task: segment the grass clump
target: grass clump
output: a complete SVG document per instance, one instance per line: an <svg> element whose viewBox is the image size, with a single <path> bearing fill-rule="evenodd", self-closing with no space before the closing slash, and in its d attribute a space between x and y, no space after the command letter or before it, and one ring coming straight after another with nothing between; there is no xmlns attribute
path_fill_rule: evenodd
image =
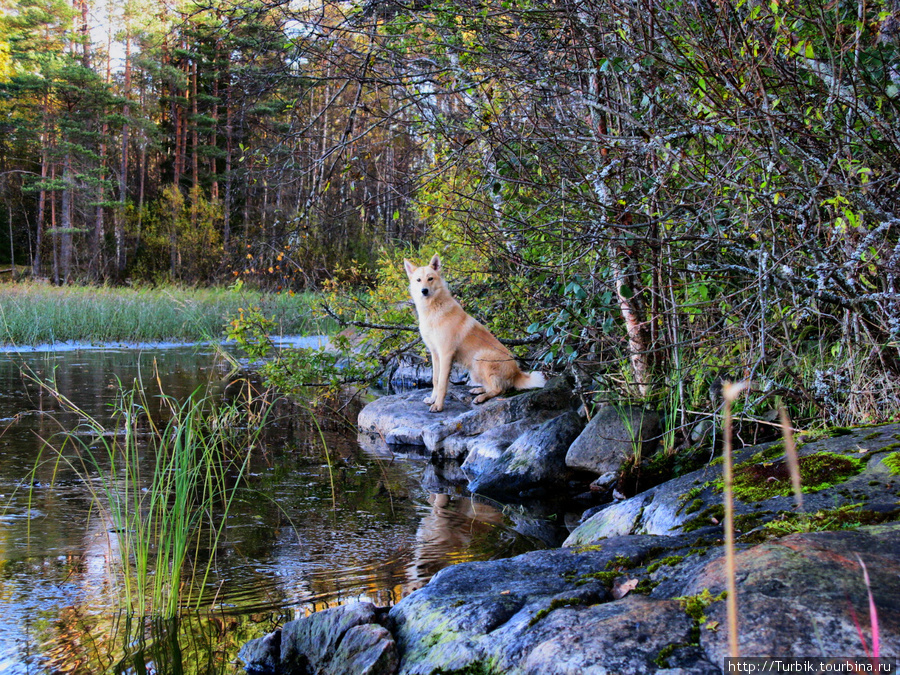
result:
<svg viewBox="0 0 900 675"><path fill-rule="evenodd" d="M265 421L265 413L254 413L254 401L223 404L197 391L182 403L162 392L150 402L140 381L131 389L120 389L111 424L93 418L48 385L43 385L66 407L84 420L76 430L63 434L60 446L48 445L35 462L34 473L45 461L57 468L64 464L76 472L90 489L94 506L108 524L111 565L121 606L128 616L175 618L182 608L200 606L203 588L216 560L211 556L202 563L195 554L203 547L215 552L231 506L248 465L251 449L256 443ZM259 409L269 410L264 401Z"/></svg>
<svg viewBox="0 0 900 675"><path fill-rule="evenodd" d="M238 314L242 308L258 307L268 316L273 316L281 334L323 332L331 326L314 319L312 308L315 295L269 294L238 287L196 289L171 286L158 288L58 287L35 283L0 284L0 344L22 346L73 341L104 342L116 341L143 342L170 340L198 341L217 338L222 335L227 317Z"/></svg>

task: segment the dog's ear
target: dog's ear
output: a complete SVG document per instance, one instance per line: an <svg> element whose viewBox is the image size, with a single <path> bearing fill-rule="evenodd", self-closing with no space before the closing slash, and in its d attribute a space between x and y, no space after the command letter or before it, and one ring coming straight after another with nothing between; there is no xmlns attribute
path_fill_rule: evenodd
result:
<svg viewBox="0 0 900 675"><path fill-rule="evenodd" d="M429 266L436 271L440 271L441 265L439 255L435 254L431 260Z"/></svg>
<svg viewBox="0 0 900 675"><path fill-rule="evenodd" d="M417 267L408 259L404 259L404 266L406 273L410 278Z"/></svg>

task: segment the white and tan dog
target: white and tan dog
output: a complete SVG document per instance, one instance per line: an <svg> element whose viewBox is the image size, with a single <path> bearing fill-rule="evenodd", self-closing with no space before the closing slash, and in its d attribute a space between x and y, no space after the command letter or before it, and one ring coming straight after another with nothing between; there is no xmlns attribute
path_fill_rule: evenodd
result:
<svg viewBox="0 0 900 675"><path fill-rule="evenodd" d="M442 277L439 257L436 253L427 266L417 267L408 260L403 260L410 282L410 292L417 309L420 333L431 354L433 371L433 394L423 400L433 412L443 411L451 367L454 362L461 364L470 374L470 384L480 385L470 391L478 395L473 402L481 403L511 388L522 389L539 388L545 385L545 377L539 372L523 373L512 355L483 325L467 314L450 293Z"/></svg>

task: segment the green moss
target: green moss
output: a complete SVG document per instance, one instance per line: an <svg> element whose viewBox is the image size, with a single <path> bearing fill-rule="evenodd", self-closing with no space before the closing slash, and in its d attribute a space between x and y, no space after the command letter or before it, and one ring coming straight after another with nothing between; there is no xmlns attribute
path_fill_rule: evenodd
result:
<svg viewBox="0 0 900 675"><path fill-rule="evenodd" d="M714 519L720 523L724 515L724 506L720 504L716 504L707 508L698 515L684 523L681 530L686 533L714 524L711 519Z"/></svg>
<svg viewBox="0 0 900 675"><path fill-rule="evenodd" d="M737 498L745 502L760 502L778 496L789 496L792 492L790 477L786 462L754 462L750 460L736 466L734 472L734 493ZM806 493L822 490L843 482L865 469L865 462L861 459L828 452L819 452L814 454L799 458L799 463L802 491Z"/></svg>
<svg viewBox="0 0 900 675"><path fill-rule="evenodd" d="M619 570L612 570L610 571L602 571L584 574L572 579L567 579L578 585L583 585L595 580L597 580L604 584L607 588L611 588L616 578L622 574Z"/></svg>
<svg viewBox="0 0 900 675"><path fill-rule="evenodd" d="M705 623L707 619L705 611L712 603L724 600L728 593L725 591L714 597L707 588L700 593L692 596L681 596L675 598L687 615L699 624Z"/></svg>
<svg viewBox="0 0 900 675"><path fill-rule="evenodd" d="M889 512L866 510L861 502L830 509L821 510L811 514L799 514L791 512L782 513L780 519L771 521L764 525L764 529L769 536L781 536L797 533L854 529L861 526L892 522L900 519L900 507Z"/></svg>
<svg viewBox="0 0 900 675"><path fill-rule="evenodd" d="M827 430L831 437L835 437L849 435L853 433L853 429L848 427L843 427L837 426Z"/></svg>
<svg viewBox="0 0 900 675"><path fill-rule="evenodd" d="M712 484L711 480L696 485L679 497L680 505L676 513L676 514L681 512L690 501L691 505L685 513L691 513L699 509L699 505L691 511L690 508L697 504L698 499L704 490ZM700 503L702 507L702 500Z"/></svg>
<svg viewBox="0 0 900 675"><path fill-rule="evenodd" d="M577 553L596 552L602 551L603 549L602 545L595 544L593 545L585 545L576 547L572 550Z"/></svg>
<svg viewBox="0 0 900 675"><path fill-rule="evenodd" d="M636 563L626 556L620 555L616 555L613 559L609 560L606 565L606 570L616 569L620 570L633 568L638 564Z"/></svg>
<svg viewBox="0 0 900 675"><path fill-rule="evenodd" d="M529 627L534 625L553 611L559 608L577 606L583 604L583 598L557 598L551 601L548 607L540 610L535 615L529 622Z"/></svg>
<svg viewBox="0 0 900 675"><path fill-rule="evenodd" d="M872 440L879 437L882 434L879 432L872 432L863 437L863 440Z"/></svg>
<svg viewBox="0 0 900 675"><path fill-rule="evenodd" d="M708 466L717 466L723 463L724 461L724 456L720 456L715 458L709 462Z"/></svg>
<svg viewBox="0 0 900 675"><path fill-rule="evenodd" d="M713 603L724 600L728 593L725 591L716 596L712 596L708 589L704 589L701 593L691 596L683 596L675 598L679 603L685 612L694 622L691 632L691 644L699 644L700 634L700 626L708 621L704 611Z"/></svg>
<svg viewBox="0 0 900 675"><path fill-rule="evenodd" d="M669 668L668 659L675 650L680 646L683 646L679 643L673 643L662 648L653 662L661 668Z"/></svg>
<svg viewBox="0 0 900 675"><path fill-rule="evenodd" d="M652 591L660 582L647 579L641 579L637 585L633 592L645 595L649 595Z"/></svg>
<svg viewBox="0 0 900 675"><path fill-rule="evenodd" d="M698 511L703 507L704 503L702 499L697 498L689 505L685 509L685 514L690 514L694 513Z"/></svg>
<svg viewBox="0 0 900 675"><path fill-rule="evenodd" d="M652 573L654 572L663 565L672 566L676 565L684 559L684 556L676 555L672 556L669 556L653 563L647 567L647 572Z"/></svg>
<svg viewBox="0 0 900 675"><path fill-rule="evenodd" d="M750 461L757 462L761 462L779 457L784 454L784 442L777 442L751 456Z"/></svg>
<svg viewBox="0 0 900 675"><path fill-rule="evenodd" d="M889 470L892 475L900 475L900 452L893 452L882 459L882 464Z"/></svg>

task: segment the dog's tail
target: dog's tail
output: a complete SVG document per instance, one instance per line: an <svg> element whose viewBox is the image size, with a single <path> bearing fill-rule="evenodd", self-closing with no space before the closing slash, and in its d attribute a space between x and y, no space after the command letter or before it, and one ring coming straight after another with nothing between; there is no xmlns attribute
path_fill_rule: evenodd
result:
<svg viewBox="0 0 900 675"><path fill-rule="evenodd" d="M520 372L516 378L513 385L515 389L529 389L542 388L546 383L546 379L542 372L535 371L528 373Z"/></svg>

